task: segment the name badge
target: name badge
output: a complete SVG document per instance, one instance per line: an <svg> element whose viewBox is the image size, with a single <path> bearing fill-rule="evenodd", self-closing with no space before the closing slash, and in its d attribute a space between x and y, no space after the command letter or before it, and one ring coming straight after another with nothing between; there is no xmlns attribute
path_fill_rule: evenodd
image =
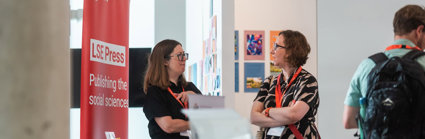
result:
<svg viewBox="0 0 425 139"><path fill-rule="evenodd" d="M267 135L276 136L281 136L282 133L285 128L285 126L279 126L281 127L276 127L270 128L267 134Z"/></svg>
<svg viewBox="0 0 425 139"><path fill-rule="evenodd" d="M180 132L180 136L184 136L189 137L191 135L191 131L190 130L186 130L188 131Z"/></svg>

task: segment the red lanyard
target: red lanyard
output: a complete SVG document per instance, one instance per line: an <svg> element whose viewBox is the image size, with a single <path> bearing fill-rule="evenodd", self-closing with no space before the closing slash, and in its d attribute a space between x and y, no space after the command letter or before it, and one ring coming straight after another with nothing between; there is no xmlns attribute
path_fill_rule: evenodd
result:
<svg viewBox="0 0 425 139"><path fill-rule="evenodd" d="M287 85L283 93L281 93L280 79L282 74L279 74L277 81L277 85L276 85L277 87L275 89L275 94L276 108L280 108L282 103L283 96L286 92L287 90L291 85L293 81L297 78L298 74L301 72L302 69L301 65L297 70L295 74L293 76L289 83Z"/></svg>
<svg viewBox="0 0 425 139"><path fill-rule="evenodd" d="M178 98L177 100L177 98L174 94L172 90L168 87L168 90L173 97L180 103L183 108L187 109L188 107L188 106L187 102L182 103ZM183 86L182 89L183 91L181 92L184 92L184 90Z"/></svg>
<svg viewBox="0 0 425 139"><path fill-rule="evenodd" d="M411 49L416 49L422 51L418 46L414 47L413 47L406 45L392 45L390 46L385 49L386 51L394 49L404 48Z"/></svg>

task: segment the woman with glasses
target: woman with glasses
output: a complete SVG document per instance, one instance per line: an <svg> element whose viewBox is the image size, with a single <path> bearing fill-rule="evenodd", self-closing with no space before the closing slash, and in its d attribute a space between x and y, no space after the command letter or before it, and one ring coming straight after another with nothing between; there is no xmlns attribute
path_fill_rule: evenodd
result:
<svg viewBox="0 0 425 139"><path fill-rule="evenodd" d="M192 82L187 82L183 75L185 68L185 64L188 57L188 53L185 53L180 43L174 40L164 40L156 44L148 60L148 66L144 81L144 91L147 93L143 110L149 122L148 126L151 139L188 139L188 137L184 135L189 128L188 118L183 113L182 115L181 110L188 107L188 94L201 94L201 93Z"/></svg>
<svg viewBox="0 0 425 139"><path fill-rule="evenodd" d="M251 112L251 123L261 127L261 130L257 133L257 138L276 139L304 139L302 138L315 139L320 138L316 124L316 116L319 104L318 85L316 78L310 73L300 67L306 63L310 51L310 47L304 35L297 31L286 30L279 33L279 35L275 43L273 50L271 50L271 54L274 58L274 65L282 69L282 73L277 76L271 76L265 79L260 88L259 92L254 100Z"/></svg>

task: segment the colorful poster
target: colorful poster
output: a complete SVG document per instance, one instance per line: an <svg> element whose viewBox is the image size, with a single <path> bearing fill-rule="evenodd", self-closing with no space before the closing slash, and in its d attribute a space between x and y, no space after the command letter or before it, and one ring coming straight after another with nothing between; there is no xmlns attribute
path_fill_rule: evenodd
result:
<svg viewBox="0 0 425 139"><path fill-rule="evenodd" d="M265 72L264 71L264 63L245 63L244 67L245 71L244 74L245 72L244 80L245 78L244 84L244 88L245 92L258 92L261 85L263 81Z"/></svg>
<svg viewBox="0 0 425 139"><path fill-rule="evenodd" d="M187 70L188 68L187 72L184 73L186 73L185 77L186 75L187 81L191 81L192 83L192 65L191 65L189 66L188 66Z"/></svg>
<svg viewBox="0 0 425 139"><path fill-rule="evenodd" d="M204 59L206 56L205 52L207 51L206 40L204 40L202 46L203 50L202 48L203 52L202 50L202 58Z"/></svg>
<svg viewBox="0 0 425 139"><path fill-rule="evenodd" d="M221 95L219 91L221 84L221 79L220 75L216 74L216 77L214 77L214 88L215 92L214 90L216 96L221 96ZM219 68L218 70L220 70Z"/></svg>
<svg viewBox="0 0 425 139"><path fill-rule="evenodd" d="M212 47L212 53L216 53L217 49L217 17L218 16L214 15L211 20L210 34L210 38Z"/></svg>
<svg viewBox="0 0 425 139"><path fill-rule="evenodd" d="M245 31L244 38L245 36L245 40L244 42L245 44L244 51L245 60L264 60L265 55L264 52L264 31Z"/></svg>
<svg viewBox="0 0 425 139"><path fill-rule="evenodd" d="M268 50L273 51L273 46L276 41L276 39L277 39L280 32L281 31L270 31L270 44L269 48L271 48ZM271 54L270 56L270 60L273 61L274 60Z"/></svg>
<svg viewBox="0 0 425 139"><path fill-rule="evenodd" d="M239 31L237 30L235 30L234 39L234 49L235 53L234 51L235 56L235 60L238 60L239 58Z"/></svg>
<svg viewBox="0 0 425 139"><path fill-rule="evenodd" d="M190 67L188 68L191 69L191 73L189 74L191 78L190 79L191 82L196 85L197 83L197 63L195 63Z"/></svg>
<svg viewBox="0 0 425 139"><path fill-rule="evenodd" d="M82 49L81 88L81 110L80 139L128 139L128 110L129 102L128 98L129 64L129 50L128 46L129 40L128 36L129 32L129 0L109 1L84 0Z"/></svg>
<svg viewBox="0 0 425 139"><path fill-rule="evenodd" d="M217 49L217 16L215 15L210 18L210 22L208 30L208 35L203 42L202 63L200 71L201 80L200 81L202 85L201 85L200 89L203 94L208 95L221 95L220 92L221 87L220 66L218 62Z"/></svg>
<svg viewBox="0 0 425 139"><path fill-rule="evenodd" d="M218 73L217 70L218 66L217 68L217 54L213 54L212 57L212 59L213 63L212 61L213 65L212 68L213 74L217 74Z"/></svg>
<svg viewBox="0 0 425 139"><path fill-rule="evenodd" d="M235 92L239 92L239 63L237 62L235 62Z"/></svg>
<svg viewBox="0 0 425 139"><path fill-rule="evenodd" d="M203 83L204 81L204 75L203 77L204 73L204 59L203 59L198 62L199 64L199 68L200 82L199 82L197 87L199 87L199 89L205 96L204 89L205 88Z"/></svg>

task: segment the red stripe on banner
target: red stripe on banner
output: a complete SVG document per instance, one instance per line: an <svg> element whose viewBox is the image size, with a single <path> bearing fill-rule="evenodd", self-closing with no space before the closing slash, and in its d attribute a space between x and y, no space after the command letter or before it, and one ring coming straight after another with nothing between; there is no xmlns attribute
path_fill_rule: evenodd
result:
<svg viewBox="0 0 425 139"><path fill-rule="evenodd" d="M128 139L128 104L129 56L128 40L129 28L129 0L84 0L83 23L81 82L81 113L80 138L83 139Z"/></svg>

